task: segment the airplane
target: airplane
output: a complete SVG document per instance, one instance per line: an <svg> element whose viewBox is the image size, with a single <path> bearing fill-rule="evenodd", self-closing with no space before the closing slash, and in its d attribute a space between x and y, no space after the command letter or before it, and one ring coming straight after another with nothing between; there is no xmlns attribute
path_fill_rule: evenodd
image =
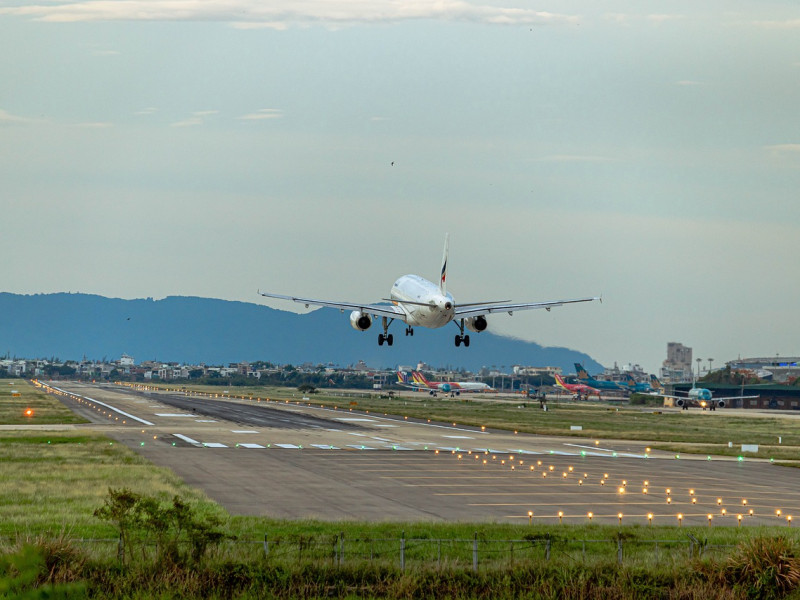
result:
<svg viewBox="0 0 800 600"><path fill-rule="evenodd" d="M715 411L717 407L724 408L728 400L755 398L759 398L759 395L743 396L734 396L714 398L711 390L704 388L698 388L693 380L693 387L687 392L681 392L677 391L674 393L679 393L688 394L685 396L679 396L663 394L658 394L666 398L671 398L675 400L674 405L684 410L688 410L689 406L701 407L704 411L708 408Z"/></svg>
<svg viewBox="0 0 800 600"><path fill-rule="evenodd" d="M560 375L556 374L555 375L556 386L576 394L581 395L588 396L592 394L600 395L600 390L585 384L572 384L566 383Z"/></svg>
<svg viewBox="0 0 800 600"><path fill-rule="evenodd" d="M600 390L628 391L628 388L615 382L611 381L599 380L592 378L584 368L583 366L578 363L574 363L574 364L579 382L593 387Z"/></svg>
<svg viewBox="0 0 800 600"><path fill-rule="evenodd" d="M653 393L658 392L662 393L666 390L664 386L657 377L656 375L652 374L650 376L650 383Z"/></svg>
<svg viewBox="0 0 800 600"><path fill-rule="evenodd" d="M653 388L650 383L646 382L636 382L632 376L628 373L624 374L625 384L631 392L647 394L652 392Z"/></svg>
<svg viewBox="0 0 800 600"><path fill-rule="evenodd" d="M417 382L415 378L409 378L409 375L405 372L401 371L397 371L397 377L398 379L397 384L401 386L410 388L414 391L419 391L425 387L424 385Z"/></svg>
<svg viewBox="0 0 800 600"><path fill-rule="evenodd" d="M438 382L432 382L426 379L422 373L417 371L413 371L412 376L415 382L423 389L428 389L430 394L433 395L438 391L458 395L461 393L476 392L494 392L494 388L483 382L454 382L456 381L446 382L442 381Z"/></svg>
<svg viewBox="0 0 800 600"><path fill-rule="evenodd" d="M383 332L378 335L378 344L392 346L394 336L388 332L389 325L395 320L402 320L407 326L404 334L413 336L414 327L439 328L453 322L460 329L455 338L455 346L470 346L470 335L463 333L465 329L477 333L484 331L488 326L486 315L499 312L507 312L512 316L514 311L545 308L548 312L554 307L566 304L603 300L599 297L539 302L515 303L508 301L488 301L458 304L446 288L449 234L446 234L441 271L438 285L415 274L405 275L396 280L390 291L390 297L382 300L392 304L365 304L324 300L258 292L261 296L293 301L300 304L336 308L343 312L350 309L350 323L353 328L363 332L371 327L374 318L381 317Z"/></svg>

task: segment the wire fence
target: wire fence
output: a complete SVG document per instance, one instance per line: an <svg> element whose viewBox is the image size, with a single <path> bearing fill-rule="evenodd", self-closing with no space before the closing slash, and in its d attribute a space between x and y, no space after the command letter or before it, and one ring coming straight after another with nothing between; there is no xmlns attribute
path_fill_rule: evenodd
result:
<svg viewBox="0 0 800 600"><path fill-rule="evenodd" d="M348 538L343 535L311 537L271 537L266 533L262 539L239 539L226 541L213 551L215 555L231 560L263 560L277 564L325 564L341 567L357 564L372 564L398 567L402 570L418 567L431 568L463 568L477 571L481 568L506 568L535 563L560 562L589 564L615 562L620 565L667 565L705 556L724 557L736 546L732 544L710 544L689 534L686 539L558 539L550 537L506 540L482 539L476 534L470 539L446 538ZM115 555L120 559L125 551L120 539L74 539L70 541L101 555ZM146 560L158 556L157 543L138 539L133 554Z"/></svg>

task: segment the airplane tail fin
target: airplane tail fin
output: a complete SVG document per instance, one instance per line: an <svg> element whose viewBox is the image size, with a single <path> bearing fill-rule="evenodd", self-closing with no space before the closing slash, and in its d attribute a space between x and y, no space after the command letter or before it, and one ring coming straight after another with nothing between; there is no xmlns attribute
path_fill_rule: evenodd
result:
<svg viewBox="0 0 800 600"><path fill-rule="evenodd" d="M429 386L429 382L420 371L414 371L413 374L414 380L418 383L427 387Z"/></svg>
<svg viewBox="0 0 800 600"><path fill-rule="evenodd" d="M445 239L444 250L443 255L441 272L440 279L440 290L443 296L446 294L446 287L447 265L448 256L449 238L449 233L447 233Z"/></svg>
<svg viewBox="0 0 800 600"><path fill-rule="evenodd" d="M397 371L398 383L404 384L408 384L409 383L408 378L408 374L404 372L401 371Z"/></svg>
<svg viewBox="0 0 800 600"><path fill-rule="evenodd" d="M656 375L652 374L650 376L651 383L651 387L655 389L664 389L664 387Z"/></svg>
<svg viewBox="0 0 800 600"><path fill-rule="evenodd" d="M578 379L581 380L589 379L589 377L587 371L578 363L574 363L575 368Z"/></svg>
<svg viewBox="0 0 800 600"><path fill-rule="evenodd" d="M557 387L565 388L564 382L563 378L560 375L556 374L554 376L556 383Z"/></svg>

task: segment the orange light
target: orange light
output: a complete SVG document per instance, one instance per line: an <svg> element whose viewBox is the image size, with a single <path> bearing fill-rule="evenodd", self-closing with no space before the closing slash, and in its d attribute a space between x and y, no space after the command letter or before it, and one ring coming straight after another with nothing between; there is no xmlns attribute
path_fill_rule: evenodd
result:
<svg viewBox="0 0 800 600"><path fill-rule="evenodd" d="M27 409L26 409L24 414L28 417L32 417L33 415L33 410L29 408Z"/></svg>

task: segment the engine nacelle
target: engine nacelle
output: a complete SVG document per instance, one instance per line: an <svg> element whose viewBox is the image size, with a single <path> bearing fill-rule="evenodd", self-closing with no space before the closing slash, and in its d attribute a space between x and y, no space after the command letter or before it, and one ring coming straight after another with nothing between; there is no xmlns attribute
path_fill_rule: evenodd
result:
<svg viewBox="0 0 800 600"><path fill-rule="evenodd" d="M686 400L682 398L677 398L674 403L676 407L683 408L686 404Z"/></svg>
<svg viewBox="0 0 800 600"><path fill-rule="evenodd" d="M723 408L726 406L726 402L724 399L720 399L720 400L715 401L718 408Z"/></svg>
<svg viewBox="0 0 800 600"><path fill-rule="evenodd" d="M465 326L471 331L478 333L483 331L487 329L488 324L487 320L484 315L480 315L475 317L470 317L465 320Z"/></svg>
<svg viewBox="0 0 800 600"><path fill-rule="evenodd" d="M350 316L350 322L352 327L357 330L362 331L369 329L372 324L372 318L371 316L360 311L353 311Z"/></svg>

